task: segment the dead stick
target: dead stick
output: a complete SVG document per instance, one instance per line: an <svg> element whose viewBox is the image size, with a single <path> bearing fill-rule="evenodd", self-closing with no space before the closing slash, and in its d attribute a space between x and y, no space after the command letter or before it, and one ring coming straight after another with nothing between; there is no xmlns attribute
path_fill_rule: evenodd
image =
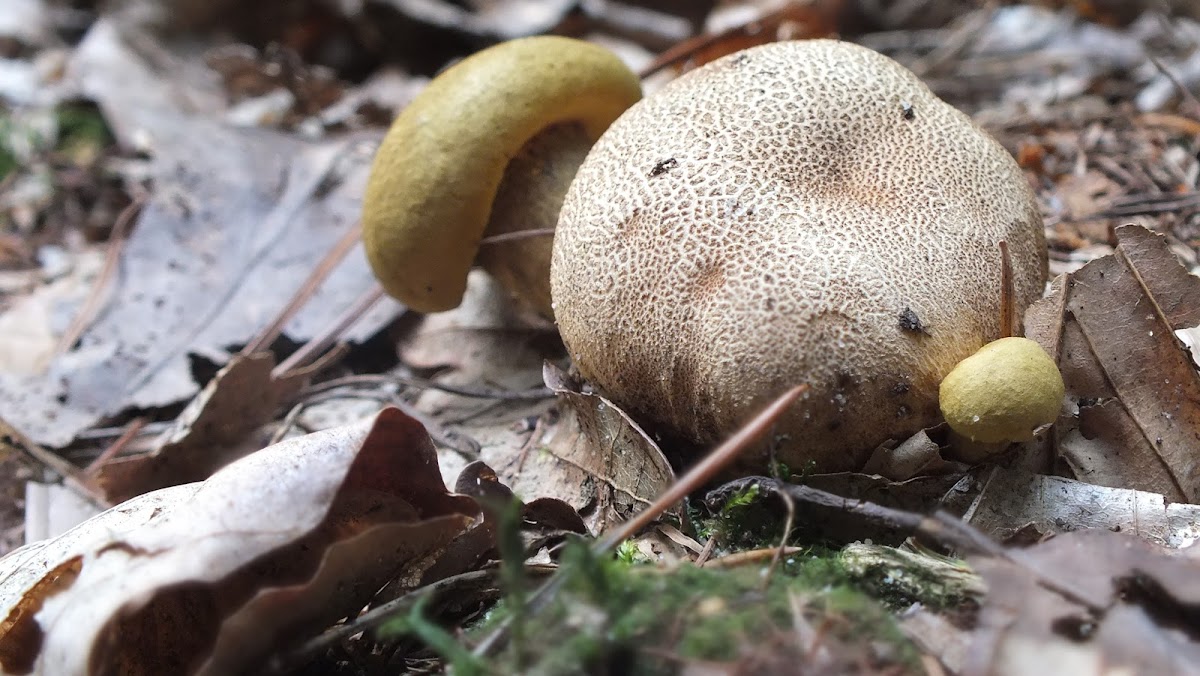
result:
<svg viewBox="0 0 1200 676"><path fill-rule="evenodd" d="M300 287L286 305L269 325L245 345L241 352L244 357L267 348L282 332L283 328L307 302L316 290L338 266L352 248L359 242L361 234L361 224L355 223L335 244Z"/></svg>
<svg viewBox="0 0 1200 676"><path fill-rule="evenodd" d="M144 417L137 417L129 422L120 436L114 441L84 469L85 476L94 478L105 464L124 450L142 430L149 421Z"/></svg>
<svg viewBox="0 0 1200 676"><path fill-rule="evenodd" d="M329 347L352 325L375 306L384 295L382 287L376 282L329 326L277 366L272 372L272 376L277 378L303 365L309 360Z"/></svg>
<svg viewBox="0 0 1200 676"><path fill-rule="evenodd" d="M757 415L739 431L711 452L698 464L691 469L651 505L595 543L592 548L594 553L601 555L635 534L664 513L672 506L713 478L773 425L776 420L808 389L808 385L800 385L784 393Z"/></svg>
<svg viewBox="0 0 1200 676"><path fill-rule="evenodd" d="M102 269L91 290L87 299L66 330L60 337L54 351L57 356L70 351L99 312L110 287L111 280L116 274L121 255L128 238L130 226L148 199L147 194L139 194L117 217L110 234L109 243Z"/></svg>
<svg viewBox="0 0 1200 676"><path fill-rule="evenodd" d="M1007 338L1014 335L1015 297L1011 260L1006 240L1001 240L999 244L1001 259L1000 319L1000 338Z"/></svg>

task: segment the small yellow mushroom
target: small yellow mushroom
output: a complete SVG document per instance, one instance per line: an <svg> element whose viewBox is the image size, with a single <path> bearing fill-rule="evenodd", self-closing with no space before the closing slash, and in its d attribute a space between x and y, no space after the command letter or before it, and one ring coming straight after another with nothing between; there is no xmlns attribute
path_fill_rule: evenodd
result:
<svg viewBox="0 0 1200 676"><path fill-rule="evenodd" d="M1057 418L1064 394L1064 383L1056 364L1037 343L1027 338L1013 337L993 341L959 363L940 383L939 404L944 417L951 429L972 441L990 443L1025 441L1031 439L1036 428L1052 422Z"/></svg>

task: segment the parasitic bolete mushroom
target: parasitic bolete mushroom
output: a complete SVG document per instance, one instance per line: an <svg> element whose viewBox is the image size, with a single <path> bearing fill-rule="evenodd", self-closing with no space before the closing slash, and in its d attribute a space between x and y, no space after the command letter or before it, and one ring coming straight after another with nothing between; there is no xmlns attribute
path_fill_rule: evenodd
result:
<svg viewBox="0 0 1200 676"><path fill-rule="evenodd" d="M998 241L1008 242L1018 312L1041 295L1048 270L1043 225L1031 191L1013 158L969 118L936 97L915 75L884 55L846 42L816 40L770 44L731 55L689 72L625 112L602 136L580 168L563 205L552 252L551 289L559 330L580 371L630 412L674 437L706 446L728 435L771 398L801 382L812 389L778 424L772 448L793 470L857 470L876 445L939 422L938 388L945 374L1000 334ZM768 450L742 457L741 468L763 469Z"/></svg>
<svg viewBox="0 0 1200 676"><path fill-rule="evenodd" d="M1024 337L1008 337L989 343L961 362L942 380L939 390L939 405L947 424L956 432L973 442L992 444L1026 441L1032 439L1037 428L1055 421L1061 408L1065 391L1065 384L1056 364L1037 342Z"/></svg>
<svg viewBox="0 0 1200 676"><path fill-rule="evenodd" d="M364 244L371 267L387 292L415 310L425 312L448 310L460 304L469 273L485 236L554 227L563 195L590 146L617 116L641 97L640 80L611 51L583 41L544 35L502 43L472 55L438 75L394 121L376 154L364 197L362 219ZM478 260L509 290L548 316L551 308L548 281L550 238L542 237L490 246Z"/></svg>

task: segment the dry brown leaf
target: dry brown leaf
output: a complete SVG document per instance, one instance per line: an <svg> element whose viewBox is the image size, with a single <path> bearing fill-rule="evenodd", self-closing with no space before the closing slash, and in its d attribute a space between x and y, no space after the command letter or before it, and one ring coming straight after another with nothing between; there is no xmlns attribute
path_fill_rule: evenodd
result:
<svg viewBox="0 0 1200 676"><path fill-rule="evenodd" d="M1060 535L1029 549L1014 551L1011 559L971 557L970 564L986 579L988 590L963 675L1015 676L1036 673L1087 674L1200 674L1200 629L1194 619L1200 607L1195 581L1200 575L1200 562L1194 557L1181 556L1133 536L1099 529ZM1070 595L1051 590L1069 588Z"/></svg>
<svg viewBox="0 0 1200 676"><path fill-rule="evenodd" d="M497 466L497 473L515 493L527 500L546 497L559 498L579 512L593 534L600 534L646 507L674 481L673 469L657 446L635 422L609 401L597 395L583 393L570 384L563 372L547 363L544 382L559 396L560 416L545 445L508 459L506 464Z"/></svg>
<svg viewBox="0 0 1200 676"><path fill-rule="evenodd" d="M153 451L148 454L114 460L101 467L98 481L106 497L114 504L149 491L172 485L203 480L224 465L254 450L254 446L244 444L247 435L270 420L284 398L295 392L301 384L294 379L271 379L275 361L269 352L235 357L208 383L157 442Z"/></svg>
<svg viewBox="0 0 1200 676"><path fill-rule="evenodd" d="M1063 416L1055 427L1060 452L1078 479L1097 484L1160 493L1173 502L1198 500L1200 488L1200 373L1174 332L1200 323L1200 278L1189 275L1170 252L1164 238L1136 225L1116 229L1119 246L1114 254L1089 263L1076 272L1056 279L1050 296L1035 304L1026 313L1026 333L1056 358L1066 384L1068 398L1079 407L1079 418Z"/></svg>
<svg viewBox="0 0 1200 676"><path fill-rule="evenodd" d="M892 481L904 481L918 476L939 475L954 473L962 473L967 468L963 464L946 461L941 457L941 446L928 435L931 430L921 430L894 447L890 442L877 447L862 469L861 474L876 474Z"/></svg>
<svg viewBox="0 0 1200 676"><path fill-rule="evenodd" d="M399 578L402 586L413 586L453 540L476 522L477 508L473 499L448 493L440 479L433 447L422 425L390 407L361 423L288 440L230 464L203 483L178 486L147 494L99 515L54 540L24 548L0 560L0 607L7 608L9 622L0 626L0 664L6 672L23 671L46 674L118 673L127 674L197 673L210 674L240 673L282 645L301 640L341 617L355 613L386 581Z"/></svg>

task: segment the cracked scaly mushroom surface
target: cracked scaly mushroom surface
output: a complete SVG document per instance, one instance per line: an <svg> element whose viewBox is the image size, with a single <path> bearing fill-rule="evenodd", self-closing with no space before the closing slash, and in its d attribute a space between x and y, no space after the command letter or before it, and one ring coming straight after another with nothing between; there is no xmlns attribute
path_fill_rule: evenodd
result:
<svg viewBox="0 0 1200 676"><path fill-rule="evenodd" d="M630 411L670 433L706 446L731 433L760 406L790 386L807 382L813 388L779 425L778 457L794 470L857 470L875 445L938 422L938 382L960 361L999 335L1000 240L1007 240L1012 258L1018 312L1041 295L1047 272L1043 224L1030 189L1012 157L970 119L936 97L916 76L883 55L850 43L820 40L769 44L732 55L686 74L626 112L601 138L578 173L561 212L552 260L552 293L560 331L581 372ZM766 450L742 459L742 468L762 468Z"/></svg>

